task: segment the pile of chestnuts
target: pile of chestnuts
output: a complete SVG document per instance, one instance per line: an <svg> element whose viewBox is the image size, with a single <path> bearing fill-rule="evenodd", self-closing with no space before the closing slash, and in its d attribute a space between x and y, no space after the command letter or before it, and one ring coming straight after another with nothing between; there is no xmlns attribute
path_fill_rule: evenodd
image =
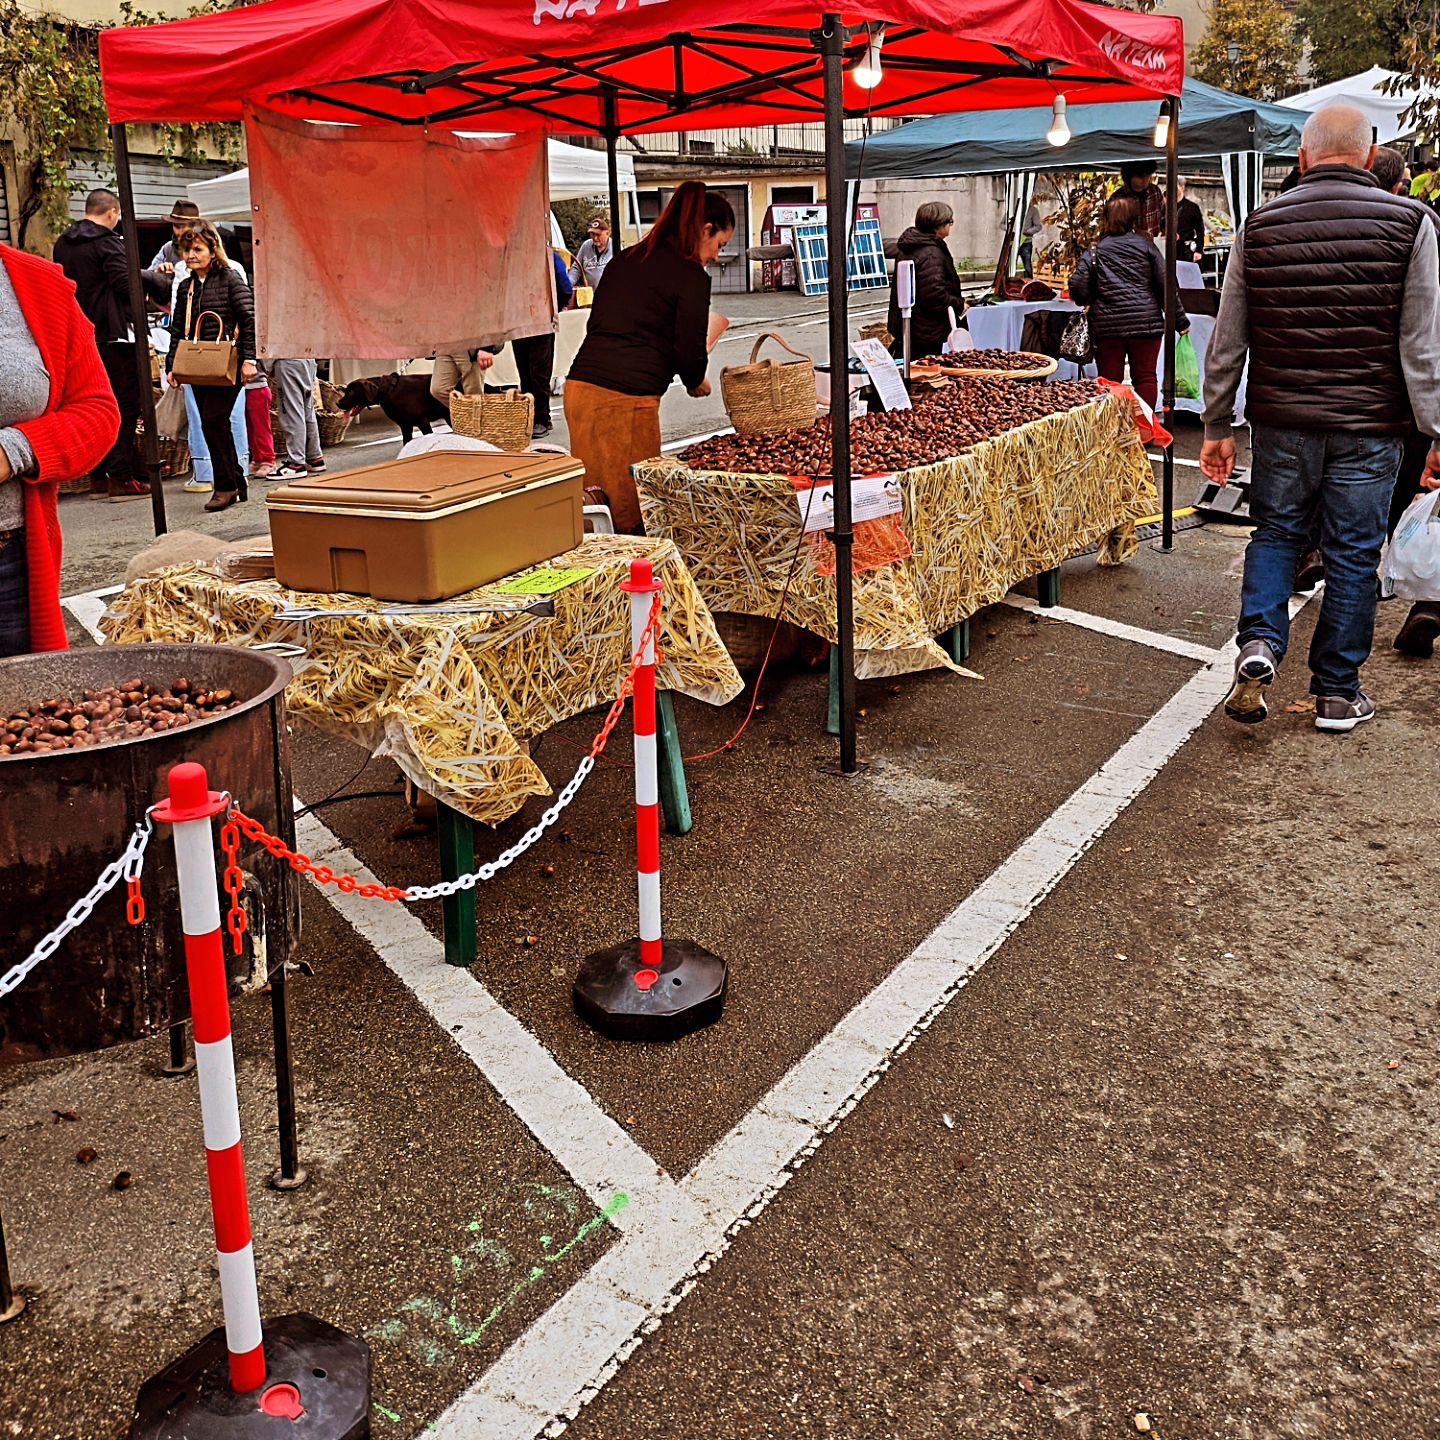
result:
<svg viewBox="0 0 1440 1440"><path fill-rule="evenodd" d="M79 700L57 696L14 711L0 720L0 757L97 746L181 727L226 711L236 703L232 690L224 688L209 689L180 676L165 688L158 688L137 677L111 687L84 690Z"/></svg>
<svg viewBox="0 0 1440 1440"><path fill-rule="evenodd" d="M855 476L901 471L949 459L1019 426L1099 401L1100 393L1092 380L1030 385L997 378L957 378L953 383L915 397L913 409L874 413L851 421L851 473ZM818 477L832 473L830 420L828 415L801 429L741 437L733 434L705 441L680 452L679 458L690 468L701 471Z"/></svg>

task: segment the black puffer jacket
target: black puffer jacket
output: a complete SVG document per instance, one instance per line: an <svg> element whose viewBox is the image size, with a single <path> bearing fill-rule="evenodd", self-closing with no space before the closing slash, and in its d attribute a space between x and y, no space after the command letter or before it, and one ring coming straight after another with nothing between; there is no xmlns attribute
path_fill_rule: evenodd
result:
<svg viewBox="0 0 1440 1440"><path fill-rule="evenodd" d="M1156 245L1145 236L1134 232L1123 235L1102 237L1097 248L1085 252L1068 286L1072 300L1089 307L1090 327L1094 339L1145 338L1158 336L1164 333L1164 261ZM1190 325L1176 295L1176 328L1183 333Z"/></svg>
<svg viewBox="0 0 1440 1440"><path fill-rule="evenodd" d="M207 319L201 331L200 318L210 311L223 322L225 335L236 335L240 362L253 361L256 357L256 331L253 293L244 279L228 266L213 265L203 282L192 273L178 286L172 315L172 342L166 357L166 370L171 369L176 348L174 341L179 337L212 340L217 338L215 320Z"/></svg>
<svg viewBox="0 0 1440 1440"><path fill-rule="evenodd" d="M916 298L911 317L911 352L914 358L938 353L950 335L948 309L953 308L958 319L964 313L964 302L959 278L953 258L944 241L935 235L910 227L903 232L898 242L896 260L912 260L916 265ZM887 326L894 340L894 353L901 353L903 323L893 283Z"/></svg>
<svg viewBox="0 0 1440 1440"><path fill-rule="evenodd" d="M131 328L129 318L128 264L124 240L117 232L88 219L82 219L69 227L56 242L52 256L76 287L76 299L87 318L94 325L97 343L104 344L128 338Z"/></svg>

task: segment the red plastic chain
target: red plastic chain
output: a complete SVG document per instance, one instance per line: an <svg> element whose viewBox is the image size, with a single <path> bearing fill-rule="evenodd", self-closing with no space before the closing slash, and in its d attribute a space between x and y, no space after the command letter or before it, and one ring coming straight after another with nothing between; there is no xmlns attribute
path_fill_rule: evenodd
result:
<svg viewBox="0 0 1440 1440"><path fill-rule="evenodd" d="M403 888L361 883L351 875L337 873L328 866L317 865L307 856L288 847L284 841L266 832L259 822L243 813L239 808L232 805L228 819L249 839L264 846L275 857L284 860L297 872L309 874L318 884L334 884L344 893L395 902L405 899L407 892Z"/></svg>
<svg viewBox="0 0 1440 1440"><path fill-rule="evenodd" d="M227 927L233 943L234 954L238 956L243 952L243 937L248 927L248 918L241 902L243 877L239 864L240 832L232 819L221 828L221 845L228 859L223 878L224 887L231 900L227 917Z"/></svg>
<svg viewBox="0 0 1440 1440"><path fill-rule="evenodd" d="M232 804L222 831L222 845L231 859L225 874L226 890L232 895L231 930L239 954L239 937L236 933L236 915L238 911L240 933L245 929L245 917L239 907L238 890L240 875L238 864L239 832L252 841L260 844L274 856L285 861L297 872L308 874L319 884L333 884L344 893L393 903L409 899L406 888L367 883L362 885L353 875L337 872L325 865L316 865L311 858L287 846L283 840L268 833L261 824ZM657 637L661 615L658 601L654 604L640 645L632 659L632 667L588 752L592 759L598 758L624 713L626 702L631 695L647 642ZM235 877L235 889L231 881L232 871Z"/></svg>
<svg viewBox="0 0 1440 1440"><path fill-rule="evenodd" d="M132 926L137 926L143 923L146 917L146 909L141 887L141 878L137 876L128 882L127 909L127 921Z"/></svg>

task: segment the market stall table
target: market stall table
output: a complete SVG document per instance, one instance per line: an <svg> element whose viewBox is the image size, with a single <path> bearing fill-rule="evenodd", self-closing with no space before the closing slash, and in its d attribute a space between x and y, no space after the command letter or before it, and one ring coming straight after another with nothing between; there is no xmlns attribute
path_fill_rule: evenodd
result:
<svg viewBox="0 0 1440 1440"><path fill-rule="evenodd" d="M995 348L1013 352L1021 351L1025 319L1036 312L1077 313L1080 307L1066 297L1042 302L1008 301L972 306L967 313L970 334L977 348ZM1191 398L1176 395L1176 410L1196 414L1204 413L1203 392L1206 369L1206 357L1216 318L1206 315L1190 315L1192 339L1199 368L1201 397ZM1236 424L1245 424L1246 379L1243 374L1236 402ZM1060 360L1055 380L1075 379L1080 372L1074 363ZM1163 355L1157 363L1157 383L1163 388ZM1094 364L1085 368L1086 375L1094 375Z"/></svg>
<svg viewBox="0 0 1440 1440"><path fill-rule="evenodd" d="M1018 582L1048 571L1089 545L1101 545L1100 563L1119 563L1135 550L1132 522L1154 512L1154 477L1128 402L1106 394L1089 404L1012 429L952 459L899 472L903 527L914 556L855 575L856 675L862 679L945 666L957 670L958 644L949 655L935 637L955 633L976 611L999 600ZM680 458L664 458L634 467L647 530L676 543L711 610L774 618L793 566L785 618L825 639L835 640L834 577L817 571L811 540L800 541L796 490L788 477L691 470Z"/></svg>
<svg viewBox="0 0 1440 1440"><path fill-rule="evenodd" d="M286 696L290 717L394 759L404 774L439 802L444 878L474 867L473 821L496 825L551 789L526 744L560 722L613 701L629 668L629 597L619 590L633 559L649 557L664 583L658 685L719 706L738 695L743 684L715 629L714 622L675 546L664 540L592 535L581 546L548 562L548 568L588 572L549 597L506 594L493 584L430 607L398 607L360 596L291 592L273 580L235 581L194 565L164 571L134 583L112 601L101 627L109 642L180 641L278 647L290 656L295 674ZM662 796L672 830L689 830L689 810L669 696L661 694ZM446 901L446 956L464 964L475 955L474 892L465 892L470 916ZM543 613L468 613L456 607L538 602Z"/></svg>

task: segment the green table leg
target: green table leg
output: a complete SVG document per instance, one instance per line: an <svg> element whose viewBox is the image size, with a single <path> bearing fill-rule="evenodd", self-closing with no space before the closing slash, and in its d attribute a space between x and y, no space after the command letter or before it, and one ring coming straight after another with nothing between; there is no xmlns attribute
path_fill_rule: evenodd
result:
<svg viewBox="0 0 1440 1440"><path fill-rule="evenodd" d="M826 730L829 735L837 737L840 733L840 654L838 645L832 644L830 648Z"/></svg>
<svg viewBox="0 0 1440 1440"><path fill-rule="evenodd" d="M1061 570L1057 567L1041 573L1037 578L1038 598L1039 605L1046 608L1059 606L1061 602Z"/></svg>
<svg viewBox="0 0 1440 1440"><path fill-rule="evenodd" d="M658 773L660 798L667 831L676 835L687 835L693 827L693 818L689 800L683 758L671 694L664 690L657 693Z"/></svg>
<svg viewBox="0 0 1440 1440"><path fill-rule="evenodd" d="M475 869L475 846L474 823L471 818L437 800L437 820L441 879L449 881ZM474 889L460 891L442 901L445 958L448 964L468 967L477 959L477 903Z"/></svg>
<svg viewBox="0 0 1440 1440"><path fill-rule="evenodd" d="M951 659L961 665L968 659L970 652L970 622L967 618L939 637L939 643L945 648Z"/></svg>

